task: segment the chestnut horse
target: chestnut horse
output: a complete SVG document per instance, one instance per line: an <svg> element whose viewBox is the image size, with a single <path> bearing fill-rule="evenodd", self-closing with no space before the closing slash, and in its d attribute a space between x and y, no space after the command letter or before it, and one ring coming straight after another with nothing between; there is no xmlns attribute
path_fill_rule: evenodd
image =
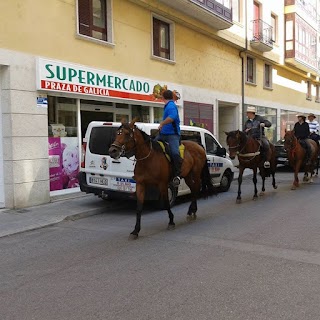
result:
<svg viewBox="0 0 320 320"><path fill-rule="evenodd" d="M259 141L253 138L242 131L236 130L237 131L226 132L227 137L226 141L229 148L229 154L231 159L235 159L236 155L238 156L239 164L238 192L236 203L241 203L241 190L242 178L245 168L253 169L253 173L254 193L253 200L257 200L257 170L259 167L259 171L262 178L262 190L260 195L263 195L265 190L265 180L266 176L272 175L272 184L274 189L277 189L275 178L276 164L275 149L274 145L269 142L270 146L270 168L266 169L264 167L264 162L260 153L261 146Z"/></svg>
<svg viewBox="0 0 320 320"><path fill-rule="evenodd" d="M314 173L314 169L317 167L317 163L318 153L319 152L317 143L313 139L308 139L311 149L310 165L303 164L306 159L306 151L301 145L298 140L295 136L293 131L286 131L284 138L284 146L287 152L290 166L294 169L294 180L291 189L294 190L299 186L299 181L298 174L303 165L304 165L305 173L303 181L309 182L313 182L312 177ZM308 176L310 172L310 177Z"/></svg>
<svg viewBox="0 0 320 320"><path fill-rule="evenodd" d="M130 124L123 123L117 132L116 138L109 149L109 153L112 158L117 159L122 155L129 157L135 155L136 159L136 163L134 171L134 178L136 181L136 193L137 201L136 222L134 230L130 235L131 240L137 238L141 228L141 215L145 198L145 193L148 187L157 187L160 192L160 196L164 202L165 209L167 210L169 217L168 229L174 229L175 225L174 220L174 216L170 208L168 196L168 187L172 174L172 167L162 150L158 142L152 140L151 137L141 130L135 124L135 119ZM185 147L184 158L181 169L181 174L191 191L191 203L187 215L187 220L192 220L196 219L197 205L197 199L201 191L208 195L213 194L214 190L207 164L206 154L204 148L195 142L189 141L181 141Z"/></svg>

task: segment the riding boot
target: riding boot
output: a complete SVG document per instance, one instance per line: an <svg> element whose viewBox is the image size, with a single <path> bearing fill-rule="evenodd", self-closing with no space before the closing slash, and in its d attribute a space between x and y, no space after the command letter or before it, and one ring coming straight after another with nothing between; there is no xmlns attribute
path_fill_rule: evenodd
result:
<svg viewBox="0 0 320 320"><path fill-rule="evenodd" d="M268 169L269 167L270 169L270 162L268 160L268 149L269 149L266 142L262 140L261 141L261 156L263 160L264 164L264 168Z"/></svg>
<svg viewBox="0 0 320 320"><path fill-rule="evenodd" d="M181 170L182 160L180 156L173 158L173 166L174 172L173 177L174 175L173 181L172 179L174 185L177 186L180 184L180 180L181 180L180 176L181 174Z"/></svg>

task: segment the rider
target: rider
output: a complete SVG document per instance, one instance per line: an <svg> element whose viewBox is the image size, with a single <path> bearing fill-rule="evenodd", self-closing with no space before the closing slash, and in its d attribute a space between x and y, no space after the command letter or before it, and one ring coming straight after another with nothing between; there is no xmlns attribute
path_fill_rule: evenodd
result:
<svg viewBox="0 0 320 320"><path fill-rule="evenodd" d="M310 138L316 141L319 141L320 137L319 136L319 125L318 121L315 120L316 116L312 113L309 113L308 116L308 120L306 122L308 123L310 132Z"/></svg>
<svg viewBox="0 0 320 320"><path fill-rule="evenodd" d="M308 137L309 139L310 132L308 123L305 121L307 117L302 114L297 114L298 120L299 121L295 123L294 128L294 133L296 137L299 141L302 146L306 149L306 165L310 165L311 152L311 148L309 143L307 141Z"/></svg>
<svg viewBox="0 0 320 320"><path fill-rule="evenodd" d="M162 140L169 143L174 169L174 177L173 182L177 187L180 183L181 168L182 160L180 154L179 148L180 142L180 120L179 116L178 109L174 101L174 93L170 90L165 90L162 95L165 103L164 108L163 119L160 123L158 128L159 134L156 138L156 140Z"/></svg>
<svg viewBox="0 0 320 320"><path fill-rule="evenodd" d="M270 168L270 161L269 163L270 155L270 151L269 142L265 136L264 129L264 127L271 127L271 122L263 118L262 116L256 115L256 108L253 106L248 106L247 109L247 114L248 120L245 122L243 131L250 135L254 138L256 139L260 139L261 143L261 155L263 159L265 168Z"/></svg>

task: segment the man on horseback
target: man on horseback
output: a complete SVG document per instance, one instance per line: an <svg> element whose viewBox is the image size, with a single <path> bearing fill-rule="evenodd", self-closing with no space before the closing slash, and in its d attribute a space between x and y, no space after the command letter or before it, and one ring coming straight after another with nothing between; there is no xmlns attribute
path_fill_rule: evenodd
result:
<svg viewBox="0 0 320 320"><path fill-rule="evenodd" d="M271 127L271 122L263 118L262 116L256 115L256 108L253 106L248 106L247 109L247 114L248 120L245 122L243 131L249 135L256 139L260 139L261 143L261 148L260 152L264 162L264 167L266 168L270 168L270 148L268 139L265 137L264 128L265 127Z"/></svg>
<svg viewBox="0 0 320 320"><path fill-rule="evenodd" d="M296 137L300 143L302 147L306 150L306 165L310 165L311 152L311 148L310 145L307 140L309 139L310 131L308 123L306 122L306 118L307 117L302 114L297 114L298 120L299 121L295 123L294 128L293 130Z"/></svg>
<svg viewBox="0 0 320 320"><path fill-rule="evenodd" d="M315 120L316 116L312 113L311 113L309 114L308 115L308 119L306 122L308 123L310 132L310 138L317 142L320 140L319 131L319 125L318 121Z"/></svg>
<svg viewBox="0 0 320 320"><path fill-rule="evenodd" d="M170 145L171 157L174 168L174 177L173 182L177 187L180 183L181 168L182 160L180 154L179 148L180 142L180 122L178 110L174 100L173 92L170 90L165 90L162 95L165 103L164 108L163 119L158 127L159 135L154 140L161 140L166 142Z"/></svg>

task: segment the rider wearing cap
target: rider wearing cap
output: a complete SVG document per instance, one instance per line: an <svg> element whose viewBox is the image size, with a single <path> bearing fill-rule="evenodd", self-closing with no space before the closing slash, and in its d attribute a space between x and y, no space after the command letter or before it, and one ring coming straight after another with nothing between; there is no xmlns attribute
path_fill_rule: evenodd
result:
<svg viewBox="0 0 320 320"><path fill-rule="evenodd" d="M271 122L265 119L261 116L260 115L256 115L256 108L253 106L248 106L247 109L247 114L248 120L245 122L243 131L250 135L254 138L256 139L260 139L261 143L261 155L263 159L265 168L270 168L270 151L269 142L265 136L264 129L264 127L271 127Z"/></svg>
<svg viewBox="0 0 320 320"><path fill-rule="evenodd" d="M308 123L310 132L310 138L316 141L319 141L319 125L318 121L315 120L316 116L312 113L309 113L308 116L308 120L306 122Z"/></svg>
<svg viewBox="0 0 320 320"><path fill-rule="evenodd" d="M302 114L297 114L298 120L299 121L295 123L294 128L294 133L296 137L299 141L302 147L306 149L306 165L310 165L311 152L311 148L309 143L307 141L308 137L309 139L310 131L309 126L307 122L306 121L306 116Z"/></svg>

